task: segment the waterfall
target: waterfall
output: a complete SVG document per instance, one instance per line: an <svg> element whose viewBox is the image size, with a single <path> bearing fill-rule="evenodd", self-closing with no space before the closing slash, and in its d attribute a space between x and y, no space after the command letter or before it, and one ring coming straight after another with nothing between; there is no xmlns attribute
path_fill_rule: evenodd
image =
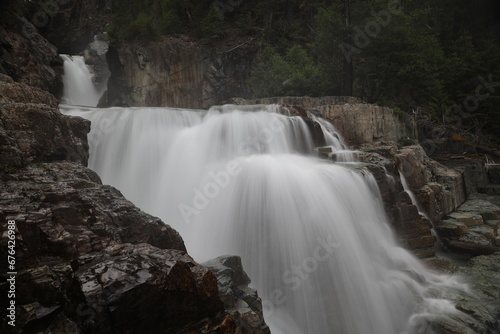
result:
<svg viewBox="0 0 500 334"><path fill-rule="evenodd" d="M68 115L84 117L92 122L89 165L102 177L104 183L113 185L143 210L159 217L179 231L185 241L189 253L199 262L224 254L239 255L263 302L265 317L273 333L300 334L345 333L349 334L382 333L387 334L432 333L430 322L455 316L457 312L453 304L441 297L447 290L463 287L452 278L431 273L412 255L398 245L386 218L374 177L368 172L316 158L309 129L302 119L278 113L277 106L229 106L213 108L207 111L165 108L116 108L104 109L64 106L62 111ZM334 147L340 137L322 120L321 125L332 147L344 151L345 146Z"/></svg>
<svg viewBox="0 0 500 334"><path fill-rule="evenodd" d="M93 75L91 69L86 65L82 56L77 56L61 55L64 62L64 74L63 79L64 89L62 102L70 105L97 106L99 100L102 92L99 92L95 86L92 80Z"/></svg>
<svg viewBox="0 0 500 334"><path fill-rule="evenodd" d="M431 222L433 221L427 216L427 215L424 211L416 198L415 194L413 192L410 188L406 179L404 175L400 170L399 173L400 179L404 190L408 195L409 196L412 203L417 209L420 215L423 216Z"/></svg>
<svg viewBox="0 0 500 334"><path fill-rule="evenodd" d="M332 153L330 154L330 158L334 153L337 162L352 162L355 160L354 156L353 151L349 150L342 137L337 131L333 125L325 120L312 114L313 113L308 113L308 117L317 122L320 126L322 130L325 140L326 145L332 149Z"/></svg>

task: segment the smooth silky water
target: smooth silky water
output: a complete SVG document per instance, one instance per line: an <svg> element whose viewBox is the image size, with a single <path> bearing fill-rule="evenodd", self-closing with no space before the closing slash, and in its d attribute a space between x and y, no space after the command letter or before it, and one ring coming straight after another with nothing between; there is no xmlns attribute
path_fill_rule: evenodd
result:
<svg viewBox="0 0 500 334"><path fill-rule="evenodd" d="M83 117L91 121L89 166L100 175L104 183L115 186L129 199L146 212L160 217L183 235L189 254L200 262L225 254L241 255L244 267L263 301L265 318L273 333L294 334L350 333L365 334L433 333L431 322L459 315L453 304L444 298L449 291L467 288L453 278L431 273L410 253L399 246L387 220L374 177L367 171L361 171L315 158L311 135L302 119L281 114L278 106L233 106L215 107L207 111L165 108L116 108L102 109L62 105L60 110L67 115ZM336 150L348 152L340 136L329 122L319 120L329 145ZM346 161L353 158L348 154L344 155Z"/></svg>
<svg viewBox="0 0 500 334"><path fill-rule="evenodd" d="M63 65L64 70L63 83L64 86L62 102L71 105L96 106L102 93L95 86L93 82L93 73L90 67L85 64L83 56L60 55L64 62Z"/></svg>

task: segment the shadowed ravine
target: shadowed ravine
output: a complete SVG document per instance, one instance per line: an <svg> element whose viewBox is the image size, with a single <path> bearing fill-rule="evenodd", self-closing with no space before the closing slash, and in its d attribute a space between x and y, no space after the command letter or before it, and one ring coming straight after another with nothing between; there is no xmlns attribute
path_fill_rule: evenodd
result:
<svg viewBox="0 0 500 334"><path fill-rule="evenodd" d="M224 254L241 255L244 267L263 301L266 319L273 333L433 333L432 324L439 322L438 317L450 318L457 314L453 304L442 297L451 289L466 289L453 278L431 273L409 252L398 246L384 213L376 183L371 173L357 171L345 165L331 163L315 158L311 135L302 119L279 114L277 106L229 106L203 111L162 108L122 108L102 109L62 106L64 114L83 117L93 122L90 135L90 166L102 177L103 182L114 186L146 212L158 216L178 230L184 239L189 253L199 262ZM330 133L327 142L337 150L344 149L342 142L334 143L338 136ZM334 131L333 127L322 121L323 131Z"/></svg>

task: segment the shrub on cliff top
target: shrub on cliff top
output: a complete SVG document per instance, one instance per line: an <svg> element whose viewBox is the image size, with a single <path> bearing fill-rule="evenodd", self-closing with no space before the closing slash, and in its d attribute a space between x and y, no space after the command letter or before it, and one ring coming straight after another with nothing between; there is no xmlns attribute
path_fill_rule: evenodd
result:
<svg viewBox="0 0 500 334"><path fill-rule="evenodd" d="M316 96L319 92L319 69L312 58L300 45L296 44L289 48L284 56L279 53L272 47L268 46L257 57L253 73L249 81L250 84L257 95L262 97L269 96L289 96L307 95Z"/></svg>

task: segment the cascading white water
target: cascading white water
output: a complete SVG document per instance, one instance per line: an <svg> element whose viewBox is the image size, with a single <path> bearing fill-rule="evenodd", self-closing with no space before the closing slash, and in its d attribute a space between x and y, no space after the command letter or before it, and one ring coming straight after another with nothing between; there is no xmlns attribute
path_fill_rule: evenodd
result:
<svg viewBox="0 0 500 334"><path fill-rule="evenodd" d="M146 212L157 215L180 232L191 255L200 262L224 254L241 255L244 266L263 300L266 319L274 333L377 333L431 333L428 322L440 317L452 317L456 309L451 303L439 296L449 288L460 285L451 279L430 273L407 251L398 246L386 220L375 180L369 173L356 171L314 157L311 135L302 119L274 113L275 106L237 107L214 108L207 112L162 108L96 109L65 106L63 112L69 115L84 117L92 121L90 167L97 171L104 182L115 186Z"/></svg>
<svg viewBox="0 0 500 334"><path fill-rule="evenodd" d="M313 120L317 122L320 126L324 135L326 145L332 148L332 154L334 154L337 162L355 162L353 151L349 150L342 137L337 131L333 125L327 121L308 112L308 116Z"/></svg>
<svg viewBox="0 0 500 334"><path fill-rule="evenodd" d="M423 210L417 200L415 195L409 186L405 176L404 175L400 170L399 172L400 179L404 190L408 195L409 196L412 203L415 207L417 207L419 214L431 221L430 219Z"/></svg>
<svg viewBox="0 0 500 334"><path fill-rule="evenodd" d="M86 65L82 56L77 56L61 55L64 62L64 74L63 78L64 88L64 92L62 100L63 103L71 105L78 105L96 107L102 92L99 92L92 81L92 73L89 67Z"/></svg>
<svg viewBox="0 0 500 334"><path fill-rule="evenodd" d="M432 225L432 234L436 239L435 246L436 255L439 257L444 258L456 264L461 265L466 265L468 260L470 259L470 256L465 254L458 254L450 252L443 244L442 239L436 231L434 225ZM405 191L409 196L411 200L412 204L416 206L420 215L426 218L432 224L432 221L429 217L424 211L418 202L415 195L409 186L404 174L400 170L399 174L402 185Z"/></svg>

